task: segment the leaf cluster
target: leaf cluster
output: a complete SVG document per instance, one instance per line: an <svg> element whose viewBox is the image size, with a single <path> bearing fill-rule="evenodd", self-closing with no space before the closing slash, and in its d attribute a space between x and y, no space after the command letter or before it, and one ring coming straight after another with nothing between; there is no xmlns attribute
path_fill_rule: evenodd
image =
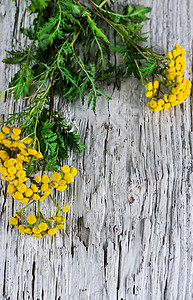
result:
<svg viewBox="0 0 193 300"><path fill-rule="evenodd" d="M130 5L126 6L122 13L116 13L107 5L107 9L97 1L88 0L83 3L76 0L59 0L55 1L47 0L32 0L30 3L26 0L27 7L31 14L34 14L34 21L30 29L22 28L21 32L27 36L32 42L26 50L8 52L8 57L2 61L11 64L20 63L21 68L14 76L11 84L14 89L14 98L30 96L34 86L45 84L54 68L54 74L52 79L55 86L54 92L56 96L58 94L69 100L75 100L79 95L84 103L85 95L88 95L88 107L92 106L93 111L95 112L97 96L102 96L108 99L110 98L98 88L98 82L105 79L112 78L129 76L133 73L138 79L141 76L136 64L141 65L145 57L146 49L138 45L139 42L146 41L147 36L141 33L142 27L141 23L149 18L145 15L151 11L150 7L138 6L134 8ZM119 66L113 63L111 58L115 52L121 53L122 58Z"/></svg>

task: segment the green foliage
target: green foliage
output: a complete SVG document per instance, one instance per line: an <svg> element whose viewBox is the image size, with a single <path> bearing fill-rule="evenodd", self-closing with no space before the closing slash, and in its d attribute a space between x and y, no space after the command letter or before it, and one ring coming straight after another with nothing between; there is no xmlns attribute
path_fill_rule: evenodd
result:
<svg viewBox="0 0 193 300"><path fill-rule="evenodd" d="M20 64L20 70L13 76L10 89L16 98L28 99L28 105L23 113L11 115L8 122L18 121L22 126L24 132L33 136L43 154L47 159L47 169L59 166L61 159L68 157L68 150L80 151L83 147L77 134L72 129L72 125L68 125L51 109L51 103L56 95L60 95L70 101L75 100L79 95L83 105L87 101L87 108L92 107L93 112L96 113L96 104L98 95L110 100L110 97L98 88L99 82L111 78L120 78L127 77L133 74L139 80L141 76L144 83L145 77L158 72L157 57L151 49L141 46L141 42L147 41L147 33L142 33L142 22L148 20L146 14L150 12L150 7L139 6L133 7L129 4L124 8L122 13L116 13L107 5L107 1L91 0L79 2L74 0L26 0L27 9L35 16L30 28L21 28L21 32L29 39L29 45L25 50L17 51L8 51L8 56L2 62L10 64ZM120 65L115 64L112 59L113 55L119 55Z"/></svg>

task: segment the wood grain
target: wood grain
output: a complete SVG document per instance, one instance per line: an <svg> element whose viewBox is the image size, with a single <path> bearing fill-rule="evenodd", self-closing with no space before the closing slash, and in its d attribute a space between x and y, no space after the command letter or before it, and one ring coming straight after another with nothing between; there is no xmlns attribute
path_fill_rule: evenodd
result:
<svg viewBox="0 0 193 300"><path fill-rule="evenodd" d="M0 252L0 298L5 300L44 300L106 300L193 299L193 134L192 105L189 97L183 104L161 112L149 112L145 105L147 100L141 83L132 78L119 82L119 91L115 82L108 86L104 85L106 93L112 96L112 100L98 99L96 117L78 102L70 104L61 100L56 104L56 108L61 108L68 121L73 120L76 128L86 146L85 151L78 155L71 154L68 163L78 167L78 175L70 190L60 200L73 206L68 216L66 230L54 237L36 240L29 236L19 235L15 229L8 225L8 219L19 206L7 195L4 183L0 183L0 235L1 239ZM143 0L129 2L133 4L143 4L151 7L150 20L146 22L145 30L150 31L150 42L160 51L167 52L178 42L186 51L186 78L192 80L192 28L193 2L189 0ZM20 27L29 25L24 0L18 0L14 3L10 0L0 1L0 20L1 26L0 61L6 56L5 50L18 49L26 45L26 41L19 32ZM13 101L8 95L1 98L1 120L6 119L8 114L21 109L22 103ZM11 67L0 63L0 90L5 89L18 66ZM48 214L53 209L50 203L44 208ZM128 2L119 0L117 3L118 9Z"/></svg>

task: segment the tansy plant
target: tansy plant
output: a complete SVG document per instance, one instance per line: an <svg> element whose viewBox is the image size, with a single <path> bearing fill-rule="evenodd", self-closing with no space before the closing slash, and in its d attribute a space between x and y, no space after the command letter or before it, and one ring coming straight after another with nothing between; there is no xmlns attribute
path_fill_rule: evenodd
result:
<svg viewBox="0 0 193 300"><path fill-rule="evenodd" d="M190 95L191 82L184 78L185 64L185 51L177 44L172 51L166 55L157 53L150 47L144 46L149 34L142 32L142 22L148 19L146 15L152 9L148 7L140 6L133 7L128 4L120 14L112 10L113 3L109 6L111 0L86 0L82 1L74 0L26 0L26 8L32 16L33 22L29 28L21 28L21 32L28 38L28 46L24 49L9 51L3 62L9 64L19 64L21 69L14 75L8 88L0 92L1 97L5 91L12 93L16 101L22 98L24 102L25 110L10 115L4 123L0 135L1 150L0 151L2 179L8 182L8 191L14 199L27 204L9 220L10 224L15 225L19 224L18 230L22 233L34 233L35 237L40 237L44 234L55 234L58 228L64 228L64 214L69 210L68 206L59 206L52 196L51 189L63 192L76 174L76 169L63 164L63 160L68 157L68 151L72 150L80 152L84 147L77 132L72 129L73 125L68 125L58 111L54 110L54 100L56 96L69 101L80 99L83 105L87 98L87 107L91 107L96 114L96 102L98 96L110 99L99 87L99 82L104 80L124 78L133 74L136 78L141 79L146 91L146 96L152 99L146 104L150 111L159 111L181 103ZM40 203L50 196L56 208L55 214L47 220L40 208ZM37 204L37 214L27 216L27 225L21 225L23 211L33 203ZM117 57L120 63L113 63L113 57ZM51 179L46 172L52 172ZM35 174L41 171L41 176ZM154 78L151 82L150 77Z"/></svg>

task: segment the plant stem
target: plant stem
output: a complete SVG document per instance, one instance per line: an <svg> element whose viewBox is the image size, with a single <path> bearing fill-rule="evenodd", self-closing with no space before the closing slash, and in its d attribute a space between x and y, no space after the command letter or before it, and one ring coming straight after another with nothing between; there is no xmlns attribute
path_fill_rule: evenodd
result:
<svg viewBox="0 0 193 300"><path fill-rule="evenodd" d="M53 83L52 83L50 91L50 98L49 113L49 117L50 123L52 122L53 118L54 101L54 87Z"/></svg>

